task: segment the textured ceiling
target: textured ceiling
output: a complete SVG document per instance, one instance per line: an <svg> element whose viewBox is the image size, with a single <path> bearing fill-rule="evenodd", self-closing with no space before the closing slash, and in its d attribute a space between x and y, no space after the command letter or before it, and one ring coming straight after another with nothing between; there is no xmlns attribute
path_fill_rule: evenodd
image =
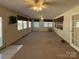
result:
<svg viewBox="0 0 79 59"><path fill-rule="evenodd" d="M53 5L49 6L47 7L49 8L42 10L44 11L38 12L36 12L31 9L27 6L27 2L25 6L25 4L23 0L0 0L0 4L10 9L12 9L19 12L23 13L24 15L28 15L34 18L38 18L40 16L44 16L44 18L49 18L50 19L59 15L60 14L61 14L66 11L78 5L79 4L79 0L46 0L49 1L53 2Z"/></svg>

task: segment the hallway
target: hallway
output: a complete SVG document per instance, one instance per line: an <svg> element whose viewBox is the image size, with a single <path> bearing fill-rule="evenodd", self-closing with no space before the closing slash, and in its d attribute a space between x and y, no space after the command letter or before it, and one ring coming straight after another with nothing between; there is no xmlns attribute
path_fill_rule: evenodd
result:
<svg viewBox="0 0 79 59"><path fill-rule="evenodd" d="M23 48L11 59L78 59L79 57L79 53L78 53L66 43L62 43L61 40L62 40L56 33L52 32L32 32L32 33L25 37L23 39L16 43L17 45L21 44L19 45L24 45Z"/></svg>

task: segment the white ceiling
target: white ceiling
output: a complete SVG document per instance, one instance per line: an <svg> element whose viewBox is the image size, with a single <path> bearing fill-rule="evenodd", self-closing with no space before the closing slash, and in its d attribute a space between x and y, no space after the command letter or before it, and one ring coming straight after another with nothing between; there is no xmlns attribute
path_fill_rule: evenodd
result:
<svg viewBox="0 0 79 59"><path fill-rule="evenodd" d="M24 0L0 0L0 4L10 9L12 9L19 12L24 13L22 14L30 16L34 18L38 18L40 16L44 16L44 18L49 18L50 19L57 16L62 13L78 5L79 4L79 0L51 0L51 2L55 3L51 6L48 6L48 8L43 10L44 11L38 12L36 12L29 8L31 7L27 7L27 5L25 5ZM49 1L50 0L48 0L48 1Z"/></svg>

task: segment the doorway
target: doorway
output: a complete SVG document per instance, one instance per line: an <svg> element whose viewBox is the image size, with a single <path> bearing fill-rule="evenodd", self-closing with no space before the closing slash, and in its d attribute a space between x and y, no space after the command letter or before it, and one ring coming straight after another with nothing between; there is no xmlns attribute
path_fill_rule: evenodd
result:
<svg viewBox="0 0 79 59"><path fill-rule="evenodd" d="M72 38L71 41L71 46L77 50L79 51L79 14L72 16L72 36L71 34Z"/></svg>

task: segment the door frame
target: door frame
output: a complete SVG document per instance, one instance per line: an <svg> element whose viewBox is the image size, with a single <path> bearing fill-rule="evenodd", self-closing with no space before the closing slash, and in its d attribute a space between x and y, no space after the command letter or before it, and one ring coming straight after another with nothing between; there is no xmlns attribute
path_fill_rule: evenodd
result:
<svg viewBox="0 0 79 59"><path fill-rule="evenodd" d="M72 17L78 14L79 14L79 13L78 13L71 15L71 19L70 28L71 29L70 32L70 43L71 47L72 47L79 52L79 47L78 47L72 43L72 32L73 34L72 29L72 20L73 18Z"/></svg>

